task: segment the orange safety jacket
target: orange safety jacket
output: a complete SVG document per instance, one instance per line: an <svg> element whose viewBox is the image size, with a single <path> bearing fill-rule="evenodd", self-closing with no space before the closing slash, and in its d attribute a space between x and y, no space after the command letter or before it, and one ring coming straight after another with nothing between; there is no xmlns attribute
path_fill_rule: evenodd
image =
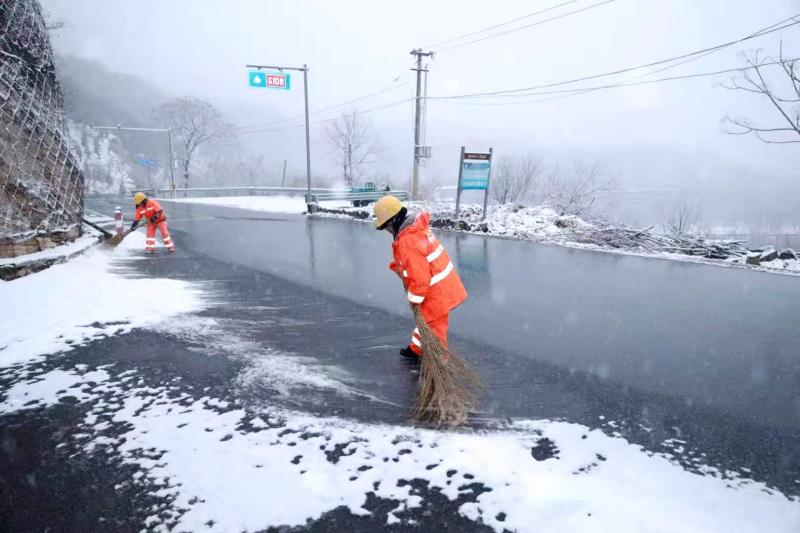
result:
<svg viewBox="0 0 800 533"><path fill-rule="evenodd" d="M166 217L164 214L160 205L156 200L148 198L144 206L140 207L137 206L135 214L135 221L139 221L143 218L149 225L151 223L149 218L161 211L161 214L155 224L157 224L166 221Z"/></svg>
<svg viewBox="0 0 800 533"><path fill-rule="evenodd" d="M407 298L412 303L419 304L424 318L428 321L434 320L448 313L463 302L467 297L467 293L447 253L429 228L430 214L421 211L411 225L401 230L393 244L393 253L394 261L389 265L390 269L402 276L407 289Z"/></svg>

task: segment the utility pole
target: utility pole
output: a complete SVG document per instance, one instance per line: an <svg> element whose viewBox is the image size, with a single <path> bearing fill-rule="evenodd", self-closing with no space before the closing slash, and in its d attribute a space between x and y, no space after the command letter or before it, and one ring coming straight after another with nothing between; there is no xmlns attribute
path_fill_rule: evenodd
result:
<svg viewBox="0 0 800 533"><path fill-rule="evenodd" d="M418 200L419 161L420 161L422 147L420 146L421 132L421 97L422 86L421 79L423 71L427 72L427 69L422 69L422 60L423 56L432 57L434 52L424 52L418 48L411 51L410 54L416 56L416 68L412 68L416 73L415 121L414 140L414 154L412 180L412 200Z"/></svg>
<svg viewBox="0 0 800 533"><path fill-rule="evenodd" d="M281 187L285 186L286 173L287 165L287 159L283 159L283 167L281 183Z"/></svg>
<svg viewBox="0 0 800 533"><path fill-rule="evenodd" d="M306 147L307 171L307 193L310 197L311 191L311 170L310 147L309 111L308 98L308 86L307 75L308 69L306 64L303 65L304 89L305 111L305 125Z"/></svg>

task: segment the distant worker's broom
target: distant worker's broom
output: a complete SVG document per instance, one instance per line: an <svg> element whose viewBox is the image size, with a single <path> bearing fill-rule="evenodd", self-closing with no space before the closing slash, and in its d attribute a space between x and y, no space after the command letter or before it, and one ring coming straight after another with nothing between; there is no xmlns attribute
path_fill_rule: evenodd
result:
<svg viewBox="0 0 800 533"><path fill-rule="evenodd" d="M84 218L83 217L83 222L99 231L103 236L103 244L111 247L115 247L119 245L125 237L133 231L129 230L119 234L113 234L107 230L92 222Z"/></svg>
<svg viewBox="0 0 800 533"><path fill-rule="evenodd" d="M103 243L111 247L115 247L119 245L127 235L131 234L131 230L128 230L120 234L116 234L106 239Z"/></svg>
<svg viewBox="0 0 800 533"><path fill-rule="evenodd" d="M412 415L417 421L437 426L455 427L466 421L468 412L476 407L476 392L483 387L478 376L462 358L443 346L440 340L428 326L418 305L412 304L411 306L415 321L420 333L422 349L420 378L417 387L417 396Z"/></svg>

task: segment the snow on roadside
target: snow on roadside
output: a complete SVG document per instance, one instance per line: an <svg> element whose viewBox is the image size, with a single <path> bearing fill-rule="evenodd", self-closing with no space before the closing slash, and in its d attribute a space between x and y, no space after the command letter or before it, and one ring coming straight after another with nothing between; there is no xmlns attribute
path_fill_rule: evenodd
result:
<svg viewBox="0 0 800 533"><path fill-rule="evenodd" d="M33 253L15 257L4 258L0 258L0 267L8 265L18 265L40 261L49 260L64 257L69 257L79 253L98 243L99 234L93 231L89 231L81 237L70 243Z"/></svg>
<svg viewBox="0 0 800 533"><path fill-rule="evenodd" d="M112 271L113 259L125 259L129 249L143 247L144 236L134 232L113 253L103 249L95 249L69 262L53 266L43 271L12 281L0 283L0 367L34 360L43 356L84 344L99 336L121 333L160 322L168 317L197 310L205 306L199 289L184 281L165 279L130 279Z"/></svg>
<svg viewBox="0 0 800 533"><path fill-rule="evenodd" d="M777 259L770 261L761 262L759 265L750 265L746 264L746 256L729 260L731 264L742 266L766 272L783 272L800 274L800 259L786 259L788 260Z"/></svg>
<svg viewBox="0 0 800 533"><path fill-rule="evenodd" d="M615 248L576 241L576 235L583 231L595 229L595 225L576 216L560 215L554 210L545 206L524 207L511 204L490 206L486 219L482 220L482 206L467 204L462 206L460 219L469 225L464 231L501 237L531 241L538 243L627 255L656 258L729 267L738 267L761 271L791 275L800 275L800 260L779 260L764 262L757 266L747 264L744 256L720 260L671 252L636 249ZM449 230L458 230L453 222L454 206L453 202L409 202L405 204L411 209L428 211L431 215L433 226ZM370 207L333 208L331 212L314 213L314 217L354 219L371 222L373 217Z"/></svg>
<svg viewBox="0 0 800 533"><path fill-rule="evenodd" d="M480 225L479 231L493 235L521 239L547 242L564 240L577 229L594 227L591 224L575 216L561 216L554 210L545 206L526 207L510 204L490 206L485 222L482 218L482 206L470 204L462 204L460 211L460 219L472 225ZM405 204L409 209L430 212L432 221L453 220L455 208L453 202L406 202ZM313 215L321 217L348 218L358 214L368 214L366 220L372 220L372 207L344 207L337 209L337 213L327 213L323 212Z"/></svg>
<svg viewBox="0 0 800 533"><path fill-rule="evenodd" d="M164 201L232 207L264 212L298 214L306 213L307 207L303 196L238 196L233 197L190 198L178 199L165 199ZM323 206L334 208L342 206L343 202L322 202Z"/></svg>
<svg viewBox="0 0 800 533"><path fill-rule="evenodd" d="M367 515L368 494L398 502L387 518L387 525L403 523L411 527L409 511L426 509L425 494L409 481L422 480L429 492L437 491L458 504L459 514L500 531L679 531L796 532L800 526L800 499L787 497L761 483L708 470L706 475L688 472L664 456L654 454L617 437L573 423L546 421L519 421L493 431L442 432L397 426L356 423L336 418L316 418L280 408L248 413L207 396L198 399L169 386L127 388L120 382L108 381L94 388L105 396L86 413L80 436L84 454L102 449L141 469L132 482L167 500L164 505L155 506L145 526L155 530L254 531L273 526L301 526L341 506L358 515ZM60 371L52 371L16 388L14 396L52 402L54 398L36 391L52 390L70 381L84 383L80 394L91 394L91 386ZM104 432L111 426L124 431ZM130 370L124 379L133 381Z"/></svg>

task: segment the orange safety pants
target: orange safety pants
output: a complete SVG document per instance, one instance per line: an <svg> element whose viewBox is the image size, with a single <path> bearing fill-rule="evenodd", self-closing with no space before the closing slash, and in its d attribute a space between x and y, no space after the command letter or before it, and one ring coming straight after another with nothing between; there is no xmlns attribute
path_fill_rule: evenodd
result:
<svg viewBox="0 0 800 533"><path fill-rule="evenodd" d="M147 223L146 232L145 251L150 253L154 251L156 242L155 236L157 228L160 231L162 239L165 245L170 252L174 251L175 247L167 228L166 220L155 224Z"/></svg>
<svg viewBox="0 0 800 533"><path fill-rule="evenodd" d="M440 317L427 323L432 332L439 338L445 348L448 346L447 337L449 318L449 314L445 314ZM421 337L418 328L414 328L412 335L412 339L409 348L418 355L422 355Z"/></svg>

